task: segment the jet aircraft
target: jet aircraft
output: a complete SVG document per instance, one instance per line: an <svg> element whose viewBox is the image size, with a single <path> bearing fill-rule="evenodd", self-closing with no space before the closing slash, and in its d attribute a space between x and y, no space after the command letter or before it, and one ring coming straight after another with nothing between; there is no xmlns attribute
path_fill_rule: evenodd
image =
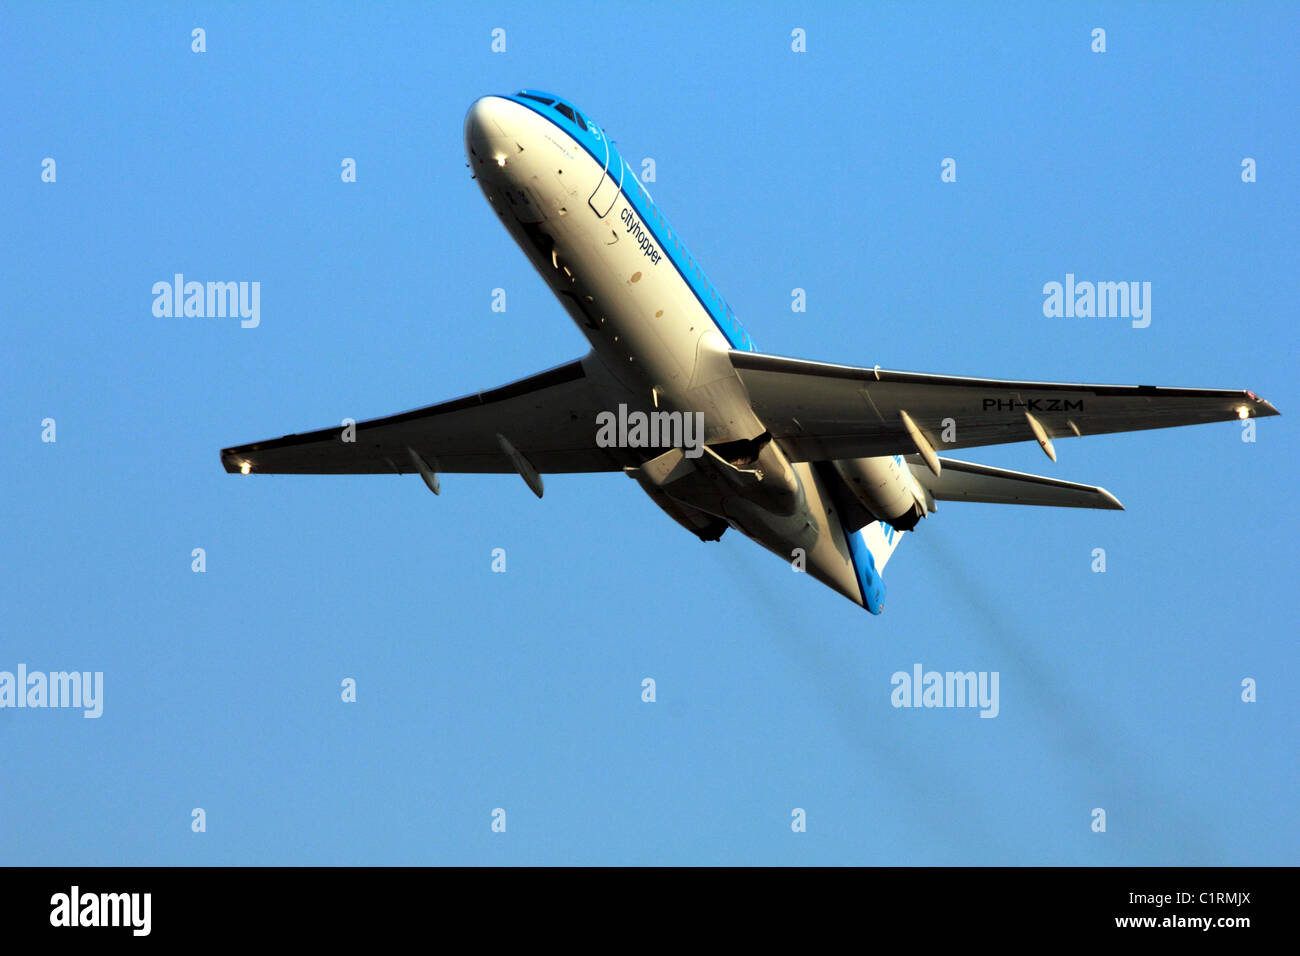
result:
<svg viewBox="0 0 1300 956"><path fill-rule="evenodd" d="M1122 510L1118 499L1099 487L956 460L939 452L1032 440L1054 461L1056 441L1064 438L1277 415L1275 407L1248 391L1015 381L909 372L817 362L762 353L604 130L571 102L552 94L528 90L477 99L463 123L465 148L471 172L497 216L590 344L590 351L571 362L500 387L392 416L222 449L226 471L244 474L418 474L436 495L442 473L517 473L540 499L545 473L620 472L634 480L665 513L703 542L735 529L876 615L884 608L883 568L902 539L943 500Z"/></svg>

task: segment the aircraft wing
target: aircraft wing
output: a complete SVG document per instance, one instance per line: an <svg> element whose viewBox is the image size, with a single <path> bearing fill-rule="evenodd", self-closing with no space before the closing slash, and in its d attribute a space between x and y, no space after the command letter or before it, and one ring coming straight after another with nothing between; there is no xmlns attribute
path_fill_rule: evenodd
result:
<svg viewBox="0 0 1300 956"><path fill-rule="evenodd" d="M610 405L587 375L580 359L510 384L421 409L356 423L354 441L344 441L342 425L224 449L220 454L226 471L234 473L321 474L416 473L419 469L408 449L414 450L434 472L519 473L499 436L503 436L540 473L620 471L630 461L618 449L597 447L595 415Z"/></svg>
<svg viewBox="0 0 1300 956"><path fill-rule="evenodd" d="M908 430L908 418L934 451L1038 439L1032 424L1040 424L1048 439L1160 428L1280 414L1272 405L1248 391L1008 381L926 374L836 365L733 350L730 360L750 397L754 410L793 461L815 461L914 453L921 449Z"/></svg>

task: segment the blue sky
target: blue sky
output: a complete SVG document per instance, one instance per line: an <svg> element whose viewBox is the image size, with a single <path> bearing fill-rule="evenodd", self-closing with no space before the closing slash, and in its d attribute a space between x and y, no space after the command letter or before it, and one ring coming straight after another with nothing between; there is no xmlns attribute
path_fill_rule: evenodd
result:
<svg viewBox="0 0 1300 956"><path fill-rule="evenodd" d="M0 12L0 198L5 226L1 424L12 459L5 473L0 669L103 671L104 713L0 709L0 861L19 864L557 863L928 864L1297 864L1295 610L1296 233L1300 11L1288 5L733 6L471 5L8 4ZM944 504L893 557L885 615L876 619L738 536L702 545L620 475L552 476L540 503L517 477L446 476L435 500L415 477L229 477L218 463L220 447L402 410L510 381L580 355L587 345L493 216L465 168L460 123L475 96L527 87L564 94L608 130L629 160L656 159L654 196L763 351L845 363L1010 378L1250 388L1282 409L1246 444L1236 423L1059 442L1057 466L1027 443L957 456L1106 486L1127 505L1123 513ZM890 707L890 675L914 666L1000 673L1000 715ZM1066 275L1152 282L1152 324L1044 317L1042 286ZM261 321L155 318L151 286L174 275L261 282ZM357 183L340 182L342 158L357 159ZM944 157L957 160L957 183L939 182ZM507 573L490 572L492 548L506 549ZM807 312L790 311L792 288L807 289ZM192 28L205 28L207 53L190 52ZM1242 158L1256 159L1258 182L1241 182ZM1092 28L1106 29L1106 53L1090 52ZM793 28L807 30L807 53L790 51ZM357 680L357 703L339 700L345 677ZM642 678L656 679L657 702L641 702ZM495 807L507 810L507 832L490 832ZM807 811L807 833L791 832L794 807ZM1241 701L1242 679L1257 681L1258 702ZM206 810L207 832L190 832L194 807ZM495 287L508 292L507 312L490 311ZM490 52L495 27L506 29L506 53ZM42 419L55 419L57 442L41 442Z"/></svg>

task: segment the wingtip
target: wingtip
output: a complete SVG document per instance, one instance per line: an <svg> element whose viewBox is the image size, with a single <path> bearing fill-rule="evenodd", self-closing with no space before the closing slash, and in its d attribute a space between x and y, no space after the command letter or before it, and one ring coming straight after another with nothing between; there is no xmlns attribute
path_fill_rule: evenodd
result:
<svg viewBox="0 0 1300 956"><path fill-rule="evenodd" d="M221 450L221 459L224 470L228 473L233 474L248 474L243 468L249 464L240 454L238 448L226 448Z"/></svg>
<svg viewBox="0 0 1300 956"><path fill-rule="evenodd" d="M1248 398L1250 403L1249 410L1250 415L1242 417L1265 417L1278 416L1282 413L1270 402L1257 396L1253 391L1245 390L1243 394Z"/></svg>

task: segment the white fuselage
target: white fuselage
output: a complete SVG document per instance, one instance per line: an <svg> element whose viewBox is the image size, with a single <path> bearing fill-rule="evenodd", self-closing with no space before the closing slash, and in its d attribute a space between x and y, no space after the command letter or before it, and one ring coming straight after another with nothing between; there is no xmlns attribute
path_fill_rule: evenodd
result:
<svg viewBox="0 0 1300 956"><path fill-rule="evenodd" d="M584 362L588 375L607 391L611 412L621 404L638 411L702 412L705 445L723 449L724 462L711 452L694 460L702 474L670 488L673 506L722 520L790 562L802 556L804 569L857 603L864 601L841 522L832 518L823 484L810 464L789 462L776 444L765 439L765 430L727 356L732 346L681 271L649 229L627 193L637 189L645 207L649 199L629 168L612 152L619 168L608 168L591 154L604 140L595 126L586 145L537 111L505 97L485 97L472 104L464 128L471 171L502 222L565 307L593 349ZM662 507L651 476L632 472ZM666 225L658 232L680 242ZM672 459L647 468L666 470Z"/></svg>

